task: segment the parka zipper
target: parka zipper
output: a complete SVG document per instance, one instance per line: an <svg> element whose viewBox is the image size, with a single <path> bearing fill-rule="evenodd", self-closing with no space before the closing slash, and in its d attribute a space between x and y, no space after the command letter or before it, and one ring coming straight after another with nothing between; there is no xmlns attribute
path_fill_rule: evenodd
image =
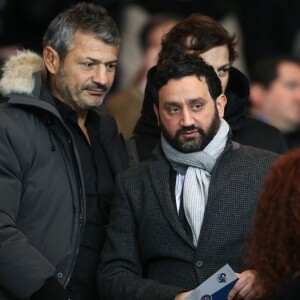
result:
<svg viewBox="0 0 300 300"><path fill-rule="evenodd" d="M83 208L84 208L83 198L83 194L82 185L80 184L79 189L80 201L80 205L79 222L78 229L79 233L77 237L75 254L74 254L72 262L71 267L67 276L67 278L64 284L64 288L68 288L67 287L71 279L72 274L74 270L80 248L80 244L83 232L84 222ZM72 151L72 153L76 162L77 171L77 175L79 182L81 182L80 172L76 157L74 151L71 139L69 137L68 142L70 147Z"/></svg>
<svg viewBox="0 0 300 300"><path fill-rule="evenodd" d="M77 258L79 253L81 237L83 232L83 222L84 218L83 215L83 211L81 208L79 216L79 231L80 233L77 238L76 244L76 248L75 255L74 255L70 270L66 280L64 284L64 288L68 288L67 287L70 281L72 274L74 270ZM79 190L80 194L80 204L82 208L83 202L82 190L81 186Z"/></svg>

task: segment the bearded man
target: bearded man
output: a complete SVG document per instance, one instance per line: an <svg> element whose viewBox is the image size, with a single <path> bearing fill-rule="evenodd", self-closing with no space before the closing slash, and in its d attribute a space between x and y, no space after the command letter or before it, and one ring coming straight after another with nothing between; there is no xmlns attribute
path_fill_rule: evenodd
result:
<svg viewBox="0 0 300 300"><path fill-rule="evenodd" d="M229 126L223 118L226 98L222 91L221 83L213 68L195 55L185 55L168 59L158 64L154 79L154 92L158 101L154 106L158 121L162 130L161 143L155 150L155 159L143 162L118 176L118 191L107 228L107 239L104 247L102 262L98 271L98 287L103 298L109 300L130 299L154 300L184 299L195 288L228 262L239 277L229 294L228 299L255 299L260 296L260 288L255 286L255 270L245 270L246 240L256 208L260 186L277 154L268 151L242 145L232 142Z"/></svg>

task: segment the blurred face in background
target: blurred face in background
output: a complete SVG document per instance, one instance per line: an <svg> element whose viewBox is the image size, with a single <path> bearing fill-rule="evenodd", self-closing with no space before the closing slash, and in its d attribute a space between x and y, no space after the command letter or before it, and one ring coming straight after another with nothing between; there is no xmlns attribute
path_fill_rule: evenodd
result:
<svg viewBox="0 0 300 300"><path fill-rule="evenodd" d="M259 117L264 118L267 122L276 127L283 132L291 132L299 128L300 124L300 65L293 62L286 61L281 63L278 67L278 77L267 87L257 83L252 83L250 87L250 97L253 104L253 113Z"/></svg>
<svg viewBox="0 0 300 300"><path fill-rule="evenodd" d="M158 55L161 49L161 45L162 39L164 36L176 23L175 21L169 21L165 23L152 29L149 34L147 41L147 48L144 54L144 67L147 71L151 68L156 65L158 57Z"/></svg>

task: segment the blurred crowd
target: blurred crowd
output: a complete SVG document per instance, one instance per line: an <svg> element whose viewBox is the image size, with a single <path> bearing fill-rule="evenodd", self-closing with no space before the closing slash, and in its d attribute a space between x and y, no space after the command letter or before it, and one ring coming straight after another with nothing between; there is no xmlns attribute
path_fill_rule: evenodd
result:
<svg viewBox="0 0 300 300"><path fill-rule="evenodd" d="M298 0L246 0L242 1L232 0L174 0L170 1L146 0L95 0L90 2L99 3L107 9L119 26L122 36L122 49L120 60L120 69L117 84L122 85L129 83L141 63L142 52L138 44L138 35L142 27L153 15L162 14L175 15L180 18L188 16L193 13L201 13L210 16L219 21L231 32L237 32L240 36L242 51L239 51L242 59L242 70L249 73L254 62L274 54L295 54L300 56L300 20L298 16L300 5ZM0 59L5 57L17 48L23 48L41 51L41 40L44 32L51 19L70 4L80 2L75 0L0 0Z"/></svg>
<svg viewBox="0 0 300 300"><path fill-rule="evenodd" d="M238 54L232 65L245 74L250 83L250 90L251 96L247 104L249 114L276 127L286 135L287 144L293 148L298 145L299 136L298 131L300 111L299 96L297 91L289 93L275 91L270 94L272 101L266 102L266 91L276 77L277 67L272 69L269 67L277 65L274 61L281 60L295 60L296 67L292 70L288 69L283 69L284 74L294 74L294 78L298 77L299 69L296 62L300 57L300 20L298 16L300 9L300 2L295 0L247 0L243 1L231 0L177 0L171 1L145 0L141 1L133 0L96 0L85 2L99 3L107 9L119 27L122 39L116 78L113 86L103 105L104 108L116 118L119 129L127 140L132 136L137 121L140 116L146 83L148 70L156 64L157 56L160 50L162 37L175 23L195 13L200 13L211 17L222 24L229 33L237 36L238 42L235 46ZM19 49L29 49L39 53L42 51L41 41L44 31L52 18L71 4L75 4L80 1L72 0L0 0L0 63ZM262 82L261 77L266 78L266 72L274 74L266 82ZM276 103L277 111L273 104L274 92L279 99ZM270 60L269 64L263 63L267 57Z"/></svg>

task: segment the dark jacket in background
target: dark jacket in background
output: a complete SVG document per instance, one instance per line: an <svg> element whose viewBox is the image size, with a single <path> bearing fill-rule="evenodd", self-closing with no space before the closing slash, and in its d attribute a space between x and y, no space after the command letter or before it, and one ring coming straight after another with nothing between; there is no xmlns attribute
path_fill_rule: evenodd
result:
<svg viewBox="0 0 300 300"><path fill-rule="evenodd" d="M279 130L274 127L257 120L246 115L246 111L248 103L249 93L249 86L247 78L238 70L232 67L230 70L229 80L225 94L227 98L227 103L225 107L224 118L230 125L232 133L232 140L244 145L247 145L263 149L282 154L288 150L283 137ZM157 67L153 67L148 73L147 82L141 116L136 125L134 132L133 140L135 140L137 153L140 161L144 160L152 156L152 151L157 143L160 141L160 129L157 123L156 116L153 109L154 97L151 89L153 78ZM132 140L127 142L132 144Z"/></svg>
<svg viewBox="0 0 300 300"><path fill-rule="evenodd" d="M300 129L299 129L294 132L284 134L284 137L287 145L290 150L293 149L294 149L300 146Z"/></svg>
<svg viewBox="0 0 300 300"><path fill-rule="evenodd" d="M13 75L5 74L0 83L1 90L8 98L8 102L0 106L0 189L1 193L0 210L0 300L25 299L41 288L49 278L55 278L65 289L70 280L75 264L85 222L85 190L81 165L72 134L63 121L57 110L52 97L44 85L39 66L43 66L42 58L31 53L19 54L22 59L14 61L14 68L6 67ZM97 120L98 126L95 138L95 150L101 158L100 174L98 183L100 187L99 204L103 212L101 245L103 240L105 217L108 204L114 193L115 176L127 167L127 157L123 142L118 135L116 124L113 118L95 109L88 113ZM25 78L18 77L24 74Z"/></svg>
<svg viewBox="0 0 300 300"><path fill-rule="evenodd" d="M237 142L243 145L251 146L267 150L281 154L287 151L287 146L283 136L278 129L261 121L255 119L247 115L247 109L249 102L249 82L245 75L235 68L233 66L230 70L229 79L225 94L227 98L227 103L225 107L224 118L229 124L231 128L233 141Z"/></svg>

